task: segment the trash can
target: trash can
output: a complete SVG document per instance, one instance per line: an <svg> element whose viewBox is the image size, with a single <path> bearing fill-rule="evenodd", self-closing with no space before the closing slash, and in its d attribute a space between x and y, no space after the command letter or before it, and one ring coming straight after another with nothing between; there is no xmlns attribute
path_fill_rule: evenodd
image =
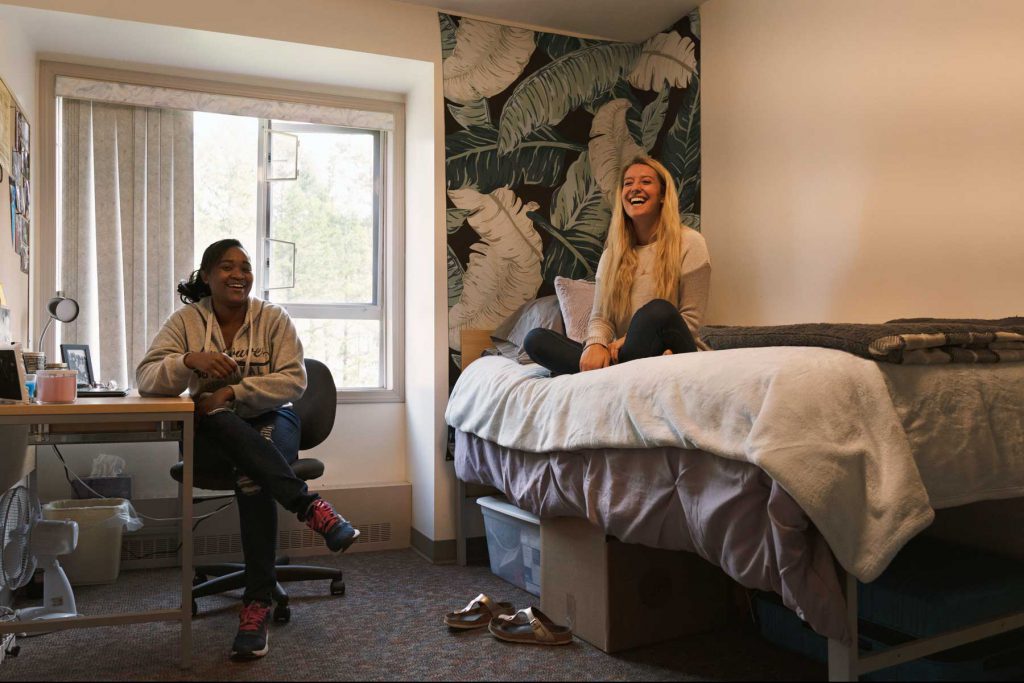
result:
<svg viewBox="0 0 1024 683"><path fill-rule="evenodd" d="M79 529L79 538L77 547L73 552L57 558L72 585L88 585L113 583L119 575L122 533L124 529L135 530L143 525L129 502L122 498L100 498L84 500L56 500L42 505L43 518L50 520L71 520L77 522Z"/></svg>

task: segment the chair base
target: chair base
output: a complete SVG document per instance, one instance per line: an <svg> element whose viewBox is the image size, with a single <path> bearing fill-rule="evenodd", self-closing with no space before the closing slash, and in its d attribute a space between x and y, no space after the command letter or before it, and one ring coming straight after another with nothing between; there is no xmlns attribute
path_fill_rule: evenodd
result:
<svg viewBox="0 0 1024 683"><path fill-rule="evenodd" d="M280 557L275 560L275 571L277 582L273 589L272 599L276 604L273 617L276 622L286 622L290 620L289 598L281 584L287 582L317 580L330 580L330 595L345 595L345 586L342 569L303 565L292 565L287 557ZM195 573L192 591L192 616L198 615L198 598L244 588L244 563L220 563L211 565L199 565L194 568Z"/></svg>

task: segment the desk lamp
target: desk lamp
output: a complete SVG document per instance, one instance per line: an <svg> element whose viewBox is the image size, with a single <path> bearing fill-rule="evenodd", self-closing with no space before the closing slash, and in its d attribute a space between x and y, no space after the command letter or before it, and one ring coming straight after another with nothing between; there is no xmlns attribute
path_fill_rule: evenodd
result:
<svg viewBox="0 0 1024 683"><path fill-rule="evenodd" d="M62 292L58 291L56 296L50 299L46 307L49 317L40 335L38 347L40 356L37 362L39 368L42 368L45 362L45 353L43 350L43 341L47 331L54 320L64 323L72 322L76 319L79 313L79 305L77 301L71 298L64 297Z"/></svg>

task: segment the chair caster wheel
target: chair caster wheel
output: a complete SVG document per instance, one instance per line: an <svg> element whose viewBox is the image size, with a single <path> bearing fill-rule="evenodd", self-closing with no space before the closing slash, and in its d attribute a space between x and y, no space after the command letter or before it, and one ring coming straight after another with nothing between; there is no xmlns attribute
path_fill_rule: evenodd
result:
<svg viewBox="0 0 1024 683"><path fill-rule="evenodd" d="M291 616L291 610L289 606L277 604L275 607L273 614L273 620L277 623L289 623Z"/></svg>
<svg viewBox="0 0 1024 683"><path fill-rule="evenodd" d="M346 590L346 586L344 581L340 579L333 579L330 584L330 594L333 596L337 596L344 595Z"/></svg>
<svg viewBox="0 0 1024 683"><path fill-rule="evenodd" d="M192 617L196 617L198 614L198 605L196 601L192 599L191 604L191 611Z"/></svg>
<svg viewBox="0 0 1024 683"><path fill-rule="evenodd" d="M208 579L207 575L198 573L196 573L193 578L192 583L193 586L197 586L205 583Z"/></svg>

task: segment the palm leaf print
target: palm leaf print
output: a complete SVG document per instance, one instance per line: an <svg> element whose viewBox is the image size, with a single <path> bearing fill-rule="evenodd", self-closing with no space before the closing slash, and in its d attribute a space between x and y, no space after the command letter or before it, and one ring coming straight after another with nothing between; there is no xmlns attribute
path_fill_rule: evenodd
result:
<svg viewBox="0 0 1024 683"><path fill-rule="evenodd" d="M545 231L553 238L545 251L543 269L544 281L552 283L556 275L574 278L593 278L602 250L611 215L608 205L599 186L590 173L589 153L585 152L570 166L565 182L555 194L550 222L536 212L529 214L538 228Z"/></svg>
<svg viewBox="0 0 1024 683"><path fill-rule="evenodd" d="M627 79L635 87L641 90L659 90L666 84L674 87L685 88L696 71L696 59L694 42L688 37L681 37L676 31L658 34L644 43L643 49Z"/></svg>
<svg viewBox="0 0 1024 683"><path fill-rule="evenodd" d="M484 126L493 127L486 97L481 98L460 106L453 104L447 104L447 109L455 120L464 128L468 128L472 126Z"/></svg>
<svg viewBox="0 0 1024 683"><path fill-rule="evenodd" d="M462 266L452 248L448 245L447 254L447 273L448 295L448 307L449 309L459 302L462 294L464 273Z"/></svg>
<svg viewBox="0 0 1024 683"><path fill-rule="evenodd" d="M695 79L686 91L676 118L666 135L662 148L662 160L678 183L680 212L693 213L700 186L700 98L699 79Z"/></svg>
<svg viewBox="0 0 1024 683"><path fill-rule="evenodd" d="M699 41L701 37L701 31L700 14L698 9L694 9L688 16L690 23L691 31L697 40Z"/></svg>
<svg viewBox="0 0 1024 683"><path fill-rule="evenodd" d="M470 211L465 209L448 208L446 211L446 218L447 234L452 234L456 232L464 225L466 217L469 215Z"/></svg>
<svg viewBox="0 0 1024 683"><path fill-rule="evenodd" d="M591 172L599 185L609 206L613 205L613 198L619 187L619 179L623 165L636 157L644 155L644 151L636 142L630 134L626 119L627 110L631 108L627 100L613 100L602 107L595 116L591 128L589 147Z"/></svg>
<svg viewBox="0 0 1024 683"><path fill-rule="evenodd" d="M449 15L443 14L439 14L439 18L441 34L442 54L442 59L447 59L455 48L456 42L456 31L457 27L454 21Z"/></svg>
<svg viewBox="0 0 1024 683"><path fill-rule="evenodd" d="M552 60L557 59L571 52L595 45L600 44L600 41L550 33L539 33L537 40L537 46L547 54Z"/></svg>
<svg viewBox="0 0 1024 683"><path fill-rule="evenodd" d="M488 194L482 194L471 188L448 191L448 196L457 208L471 210L467 220L483 241L471 246L468 266L463 278L463 287L460 299L449 311L449 348L461 351L460 331L465 328L493 328L524 303L534 298L541 283L541 240L527 214L539 207L534 201L524 204L509 188L500 188Z"/></svg>
<svg viewBox="0 0 1024 683"><path fill-rule="evenodd" d="M565 172L567 155L581 152L586 146L565 140L552 129L545 127L538 129L520 143L513 153L502 155L498 149L498 131L492 127L475 126L465 130L456 132L446 137L446 175L449 189L472 186L485 193L500 187L523 184L553 187L561 180Z"/></svg>
<svg viewBox="0 0 1024 683"><path fill-rule="evenodd" d="M659 94L657 98L644 108L641 118L640 133L641 146L646 152L650 153L654 146L665 119L668 109L670 88L666 86Z"/></svg>
<svg viewBox="0 0 1024 683"><path fill-rule="evenodd" d="M467 104L481 98L495 95L503 91L520 76L535 48L534 34L531 30L506 26L464 18L456 31L457 43L452 53L443 63L443 90L445 98L460 104Z"/></svg>
<svg viewBox="0 0 1024 683"><path fill-rule="evenodd" d="M573 109L596 98L615 85L616 81L630 70L640 50L639 44L612 44L595 45L569 53L542 67L522 80L515 88L506 103L499 120L499 152L507 153L516 147L522 139L543 125L556 125Z"/></svg>

